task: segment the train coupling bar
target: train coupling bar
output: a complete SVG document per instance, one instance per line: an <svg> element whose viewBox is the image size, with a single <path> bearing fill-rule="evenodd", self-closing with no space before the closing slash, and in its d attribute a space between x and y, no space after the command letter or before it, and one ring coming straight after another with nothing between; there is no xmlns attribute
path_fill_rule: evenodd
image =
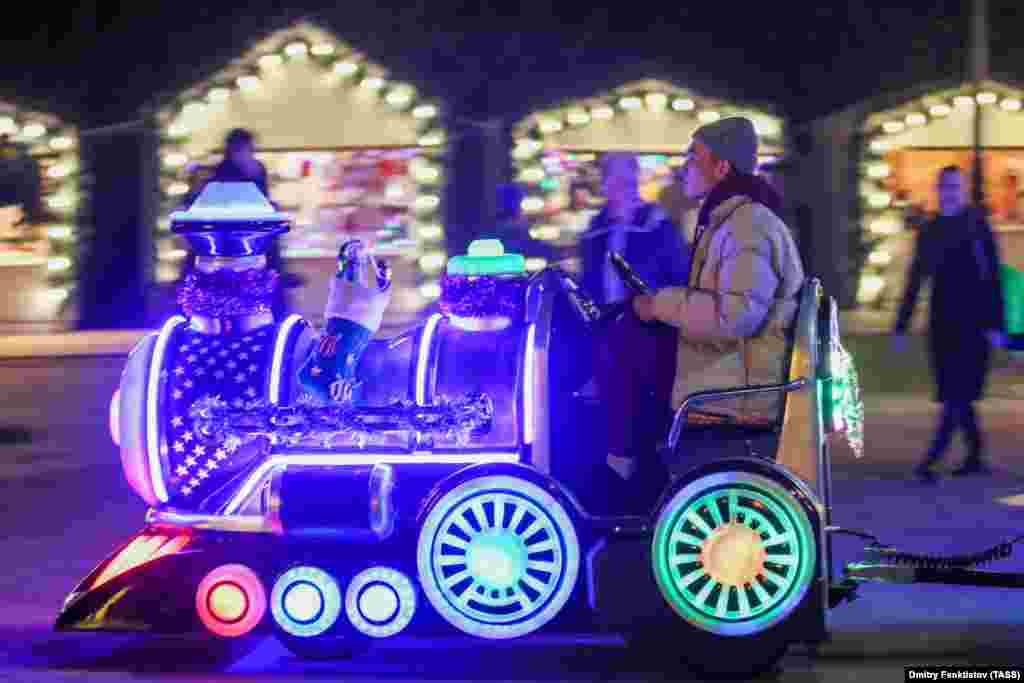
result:
<svg viewBox="0 0 1024 683"><path fill-rule="evenodd" d="M1024 541L1024 536L1002 543L984 551L968 555L940 556L923 555L904 552L880 543L874 536L829 526L828 532L843 533L871 539L871 543L864 548L865 555L860 562L846 565L842 579L831 587L829 599L830 607L834 607L842 602L854 600L857 596L857 588L865 582L877 582L893 584L925 583L1000 588L1024 588L1024 573L987 571L977 570L979 566L1011 557L1014 544Z"/></svg>

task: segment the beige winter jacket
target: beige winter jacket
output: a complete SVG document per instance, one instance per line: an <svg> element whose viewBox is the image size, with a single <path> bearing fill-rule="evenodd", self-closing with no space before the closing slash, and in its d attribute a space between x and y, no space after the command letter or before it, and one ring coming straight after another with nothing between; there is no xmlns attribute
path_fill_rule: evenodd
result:
<svg viewBox="0 0 1024 683"><path fill-rule="evenodd" d="M655 297L654 312L657 319L679 328L676 374L671 405L676 409L688 395L697 391L783 382L786 370L787 334L795 319L804 273L797 248L788 228L769 208L739 195L724 202L712 212L708 226L694 247L689 286L660 289ZM780 415L780 395L770 394L704 405L699 410L747 420L774 420Z"/></svg>

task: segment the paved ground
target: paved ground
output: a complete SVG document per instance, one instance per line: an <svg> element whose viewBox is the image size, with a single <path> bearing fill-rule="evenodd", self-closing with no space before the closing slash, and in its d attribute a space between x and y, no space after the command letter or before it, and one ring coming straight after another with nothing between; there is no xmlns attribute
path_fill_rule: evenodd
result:
<svg viewBox="0 0 1024 683"><path fill-rule="evenodd" d="M0 448L0 555L6 563L0 585L0 680L33 681L187 680L191 681L324 680L664 680L673 678L643 662L625 659L615 641L600 641L590 650L578 639L539 639L484 648L455 638L438 655L437 644L402 640L349 665L297 662L274 641L261 643L226 674L183 673L190 657L124 636L50 634L48 629L64 595L114 544L139 527L144 509L121 478L117 457L106 433L107 406L124 360L118 357L0 361L4 422L34 427L34 443ZM885 396L869 398L866 457L859 461L840 451L835 460L836 523L875 532L885 541L917 552L962 552L978 550L1024 532L1024 462L1018 425L1024 401L1003 398L983 403L982 418L990 434L995 475L969 480L944 479L937 487L925 487L906 480L906 472L924 448L935 418L933 406L917 397ZM902 680L904 665L954 663L1024 664L1024 594L1007 590L908 586L865 587L862 600L832 611L833 640L815 660L798 651L786 658L780 680L801 681L821 678L872 681ZM860 542L841 538L834 549L842 561L856 560ZM1000 567L1024 572L1024 548Z"/></svg>

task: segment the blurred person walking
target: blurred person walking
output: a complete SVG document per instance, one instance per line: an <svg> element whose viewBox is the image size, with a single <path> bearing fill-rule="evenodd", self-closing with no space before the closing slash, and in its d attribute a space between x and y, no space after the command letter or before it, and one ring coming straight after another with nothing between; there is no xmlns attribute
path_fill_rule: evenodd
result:
<svg viewBox="0 0 1024 683"><path fill-rule="evenodd" d="M930 448L913 473L921 480L930 483L937 479L933 467L950 445L954 434L960 427L964 430L968 451L967 459L953 474L957 476L986 472L984 441L973 403L981 399L988 371L992 347L1003 343L1003 300L999 277L999 253L990 225L981 210L966 205L963 172L957 166L947 166L939 172L937 186L940 214L919 231L908 276L906 289L894 327L894 346L899 353L905 351L907 334L921 287L927 281L931 280L932 292L929 309L928 352L936 387L936 400L942 404L941 418Z"/></svg>

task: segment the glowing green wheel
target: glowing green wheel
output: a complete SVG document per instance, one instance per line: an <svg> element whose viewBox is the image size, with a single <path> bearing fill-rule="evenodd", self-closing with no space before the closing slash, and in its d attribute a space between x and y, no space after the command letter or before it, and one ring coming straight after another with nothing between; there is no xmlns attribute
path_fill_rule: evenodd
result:
<svg viewBox="0 0 1024 683"><path fill-rule="evenodd" d="M565 606L575 586L579 565L579 543L572 523L564 507L541 487L513 476L486 476L463 483L444 495L429 513L420 532L417 550L420 582L429 601L448 622L465 633L492 639L512 638L525 635L548 623Z"/></svg>
<svg viewBox="0 0 1024 683"><path fill-rule="evenodd" d="M765 631L788 616L803 601L814 578L817 544L809 516L794 494L775 481L761 475L743 471L727 471L701 477L678 492L665 507L658 519L652 549L655 577L663 597L678 615L697 629L720 636L750 636Z"/></svg>

